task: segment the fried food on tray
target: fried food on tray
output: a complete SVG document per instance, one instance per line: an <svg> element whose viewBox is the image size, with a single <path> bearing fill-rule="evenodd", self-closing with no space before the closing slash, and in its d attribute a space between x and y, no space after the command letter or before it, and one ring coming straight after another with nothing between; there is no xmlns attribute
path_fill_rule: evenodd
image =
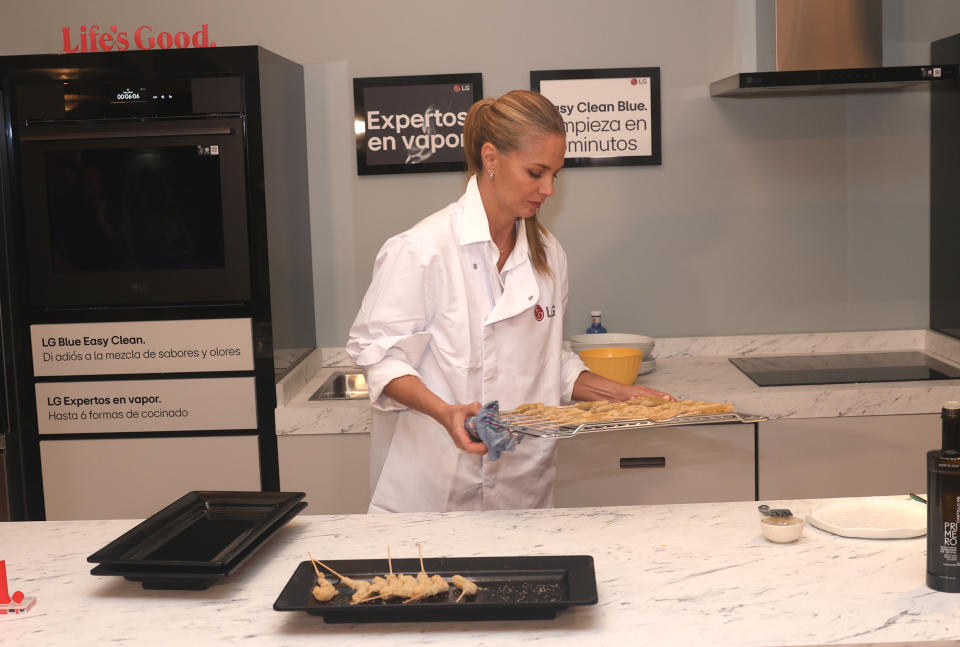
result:
<svg viewBox="0 0 960 647"><path fill-rule="evenodd" d="M320 572L315 561L309 553L308 554L312 565L315 571L317 579L317 585L312 589L312 594L315 599L320 602L326 602L336 597L337 593L336 589L326 578L324 574Z"/></svg>
<svg viewBox="0 0 960 647"><path fill-rule="evenodd" d="M458 603L465 595L474 596L478 591L479 587L472 581L458 574L451 576L451 583L458 588L461 589L461 593L456 600Z"/></svg>
<svg viewBox="0 0 960 647"><path fill-rule="evenodd" d="M560 425L576 425L588 423L639 420L663 421L682 416L728 413L733 411L733 405L729 404L691 400L671 401L642 396L623 402L595 401L591 402L580 402L572 406L546 406L541 403L524 404L510 411L502 412L511 415L523 414L524 418L528 418L554 422Z"/></svg>
<svg viewBox="0 0 960 647"><path fill-rule="evenodd" d="M318 585L313 588L312 594L315 599L320 602L326 602L336 597L337 591L333 584L321 574L321 579L318 580Z"/></svg>
<svg viewBox="0 0 960 647"><path fill-rule="evenodd" d="M335 576L346 586L354 590L351 600L351 606L379 599L386 600L397 598L405 598L403 604L448 592L451 585L439 574L430 575L425 572L421 550L420 555L421 570L416 577L406 574L394 574L388 546L388 572L384 577L374 576L371 581L352 579L337 572L308 553L309 557L317 576L318 585L313 588L312 595L318 602L328 602L338 595L338 591L317 567L318 564ZM475 595L479 588L474 582L460 575L454 575L450 581L462 592L455 602L459 602L466 595Z"/></svg>

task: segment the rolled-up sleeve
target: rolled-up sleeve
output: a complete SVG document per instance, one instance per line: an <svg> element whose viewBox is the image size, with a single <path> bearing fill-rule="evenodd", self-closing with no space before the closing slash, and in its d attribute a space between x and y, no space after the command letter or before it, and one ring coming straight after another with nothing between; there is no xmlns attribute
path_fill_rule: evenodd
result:
<svg viewBox="0 0 960 647"><path fill-rule="evenodd" d="M365 373L372 406L382 410L395 410L405 408L381 392L391 380L404 375L420 376L417 370L431 338L427 328L429 306L425 286L425 267L418 243L403 234L387 241L377 255L371 283L365 295L359 312L351 328L346 349L348 354Z"/></svg>
<svg viewBox="0 0 960 647"><path fill-rule="evenodd" d="M561 356L561 387L562 389L561 398L563 402L568 403L573 401L572 393L576 380L582 372L589 370L584 364L577 354L563 349Z"/></svg>

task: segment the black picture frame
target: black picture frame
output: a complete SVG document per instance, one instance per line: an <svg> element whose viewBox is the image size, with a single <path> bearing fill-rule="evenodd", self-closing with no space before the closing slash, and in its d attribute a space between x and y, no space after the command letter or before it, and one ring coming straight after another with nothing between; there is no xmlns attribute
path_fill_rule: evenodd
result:
<svg viewBox="0 0 960 647"><path fill-rule="evenodd" d="M471 105L482 98L482 73L477 73L354 78L354 130L356 141L358 175L465 171L466 165L462 149L462 132L463 118ZM460 147L450 146L451 136L460 138ZM449 113L457 116L455 124L450 124ZM406 143L417 146L411 154ZM374 135L370 131L384 131Z"/></svg>
<svg viewBox="0 0 960 647"><path fill-rule="evenodd" d="M596 69L530 71L530 86L532 90L540 92L560 108L567 131L567 152L564 167L616 166L627 165L662 165L661 136L660 67L633 67ZM644 130L650 134L639 138L629 133L641 133L639 121L645 122ZM618 88L617 81L622 81L624 85L622 94ZM633 130L627 130L628 121L632 122ZM635 108L639 104L646 106L643 110ZM649 140L649 152L646 144Z"/></svg>

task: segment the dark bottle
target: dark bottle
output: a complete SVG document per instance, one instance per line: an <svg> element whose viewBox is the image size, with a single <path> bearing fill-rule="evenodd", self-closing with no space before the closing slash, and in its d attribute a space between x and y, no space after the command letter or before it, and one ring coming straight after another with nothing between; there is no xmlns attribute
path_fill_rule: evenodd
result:
<svg viewBox="0 0 960 647"><path fill-rule="evenodd" d="M960 556L958 552L958 530L960 526L960 402L952 401L944 404L942 410L942 449L928 451L927 456L928 488L927 525L927 563L926 584L933 589L946 592L960 592Z"/></svg>

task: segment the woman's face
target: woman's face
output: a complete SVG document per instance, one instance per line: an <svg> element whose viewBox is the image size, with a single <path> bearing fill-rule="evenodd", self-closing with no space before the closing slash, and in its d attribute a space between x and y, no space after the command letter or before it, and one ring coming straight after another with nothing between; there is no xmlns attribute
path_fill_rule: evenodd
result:
<svg viewBox="0 0 960 647"><path fill-rule="evenodd" d="M489 142L483 146L491 154L484 156L485 170L494 172L494 179L488 183L493 190L493 196L498 208L498 212L512 218L527 218L535 214L546 199L554 194L555 177L564 164L565 138L554 134L544 134L531 137L524 148L511 153L501 153Z"/></svg>

